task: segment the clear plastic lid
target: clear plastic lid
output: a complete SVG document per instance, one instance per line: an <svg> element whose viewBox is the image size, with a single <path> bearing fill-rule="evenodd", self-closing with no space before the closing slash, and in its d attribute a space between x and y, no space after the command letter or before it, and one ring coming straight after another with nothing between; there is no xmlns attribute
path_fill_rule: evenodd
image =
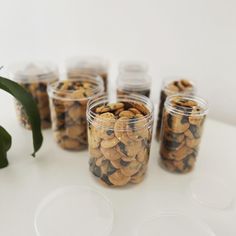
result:
<svg viewBox="0 0 236 236"><path fill-rule="evenodd" d="M64 236L68 235L73 236L108 236L111 232L113 224L113 210L111 202L103 195L95 190L88 187L80 186L71 186L56 190L47 196L40 204L36 211L35 218L35 228L37 236Z"/></svg>
<svg viewBox="0 0 236 236"><path fill-rule="evenodd" d="M41 82L43 81L48 82L57 80L59 75L58 76L58 71L57 67L48 62L45 62L35 61L33 62L24 62L15 64L10 66L10 73L11 73L14 80L21 83L36 82Z"/></svg>
<svg viewBox="0 0 236 236"><path fill-rule="evenodd" d="M117 78L117 85L118 89L130 90L134 91L137 90L141 90L150 89L151 85L151 78L148 74L148 67L145 63L139 62L121 62L119 66L119 74Z"/></svg>
<svg viewBox="0 0 236 236"><path fill-rule="evenodd" d="M202 176L198 176L193 179L190 186L191 194L194 200L203 205L208 207L217 209L221 210L225 209L231 205L233 201L233 195L232 191L230 191L229 187L224 184L221 180L212 176L206 175Z"/></svg>
<svg viewBox="0 0 236 236"><path fill-rule="evenodd" d="M109 65L108 61L106 59L99 57L95 57L89 56L91 57L75 57L71 58L66 61L66 66L68 73L73 72L75 73L78 69L79 72L84 71L88 71L94 73L106 73L108 69Z"/></svg>
<svg viewBox="0 0 236 236"><path fill-rule="evenodd" d="M122 73L147 73L148 71L148 65L146 63L142 62L128 61L124 61L126 62L121 62L119 65L119 72Z"/></svg>
<svg viewBox="0 0 236 236"><path fill-rule="evenodd" d="M200 220L190 216L185 215L181 213L163 213L158 216L147 220L140 224L137 229L135 233L135 236L191 236L215 236L214 232L209 228L210 227Z"/></svg>

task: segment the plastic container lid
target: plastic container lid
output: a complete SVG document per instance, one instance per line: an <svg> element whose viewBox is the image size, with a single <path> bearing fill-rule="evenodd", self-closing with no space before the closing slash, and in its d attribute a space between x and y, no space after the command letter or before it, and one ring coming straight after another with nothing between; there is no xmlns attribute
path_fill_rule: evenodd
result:
<svg viewBox="0 0 236 236"><path fill-rule="evenodd" d="M148 71L148 65L146 63L142 62L127 61L125 62L121 62L119 65L119 72L122 73L147 73Z"/></svg>
<svg viewBox="0 0 236 236"><path fill-rule="evenodd" d="M57 80L58 78L58 70L55 66L48 62L42 62L37 61L33 62L24 62L20 63L10 66L10 71L14 80L18 82L24 83L25 82L35 82L48 81L48 82Z"/></svg>
<svg viewBox="0 0 236 236"><path fill-rule="evenodd" d="M140 62L121 62L119 66L119 74L117 80L117 85L118 89L126 89L134 91L137 90L141 90L150 89L151 83L151 77L147 74L148 70L148 66L144 63Z"/></svg>
<svg viewBox="0 0 236 236"><path fill-rule="evenodd" d="M98 57L94 57L90 56L91 57L74 57L67 60L66 63L67 70L69 73L72 69L72 71L81 70L92 70L92 72L104 73L107 72L108 68L108 61L102 58Z"/></svg>
<svg viewBox="0 0 236 236"><path fill-rule="evenodd" d="M136 236L191 236L215 236L214 232L203 222L195 218L179 213L163 213L156 217L150 219L146 221L139 225L135 233Z"/></svg>
<svg viewBox="0 0 236 236"><path fill-rule="evenodd" d="M35 228L37 236L63 236L67 235L74 236L109 236L112 229L113 221L113 210L111 202L103 195L95 190L88 187L78 186L71 186L56 190L47 196L40 204L36 211L35 218Z"/></svg>
<svg viewBox="0 0 236 236"><path fill-rule="evenodd" d="M199 203L205 206L217 209L224 209L228 207L232 204L233 199L233 195L229 188L220 180L214 177L207 175L203 175L205 176L199 176L194 179L191 183L190 186L191 194L194 200L195 200Z"/></svg>

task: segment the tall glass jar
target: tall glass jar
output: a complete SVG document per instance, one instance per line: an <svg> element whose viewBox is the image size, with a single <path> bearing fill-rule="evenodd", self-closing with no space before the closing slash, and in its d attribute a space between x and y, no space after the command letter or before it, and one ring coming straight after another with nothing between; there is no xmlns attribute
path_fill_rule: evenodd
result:
<svg viewBox="0 0 236 236"><path fill-rule="evenodd" d="M165 106L163 114L160 142L160 152L161 162L164 167L168 170L173 172L184 173L188 172L192 170L195 164L198 153L200 142L201 140L204 122L208 111L208 106L206 102L202 99L198 97L189 95L177 95L179 94L170 96L166 99Z"/></svg>
<svg viewBox="0 0 236 236"><path fill-rule="evenodd" d="M67 77L69 79L76 79L78 75L85 74L95 74L100 76L103 80L104 84L105 92L107 92L109 84L108 72L109 66L108 61L102 58L98 57L77 57L69 59L68 59L66 63Z"/></svg>
<svg viewBox="0 0 236 236"><path fill-rule="evenodd" d="M165 78L163 82L162 87L160 94L159 106L158 113L156 131L156 137L159 142L161 127L162 117L164 106L165 101L167 97L171 95L178 94L194 95L196 90L195 85L191 80L179 77L175 76L177 77L169 77Z"/></svg>
<svg viewBox="0 0 236 236"><path fill-rule="evenodd" d="M115 103L110 103L108 97L103 97L90 101L87 110L88 132L90 163L90 170L94 175L100 179L101 183L111 186L122 186L131 183L140 183L144 178L147 168L152 137L153 119L153 104L147 97L135 95L129 96L119 95Z"/></svg>
<svg viewBox="0 0 236 236"><path fill-rule="evenodd" d="M81 150L87 148L87 131L86 110L88 101L93 98L97 96L102 94L104 90L103 82L100 76L82 75L76 79L73 79L56 82L50 85L48 89L48 93L50 98L50 102L52 122L52 126L54 137L59 146L65 149L70 150Z"/></svg>
<svg viewBox="0 0 236 236"><path fill-rule="evenodd" d="M41 125L42 129L46 129L51 127L51 121L49 103L47 91L47 86L51 83L57 81L59 77L57 68L53 65L47 62L29 62L25 63L19 63L10 67L10 71L14 80L27 90L33 97L37 105L39 112L41 120ZM29 121L25 111L22 105L16 100L16 107L17 115L21 125L27 129L31 129L31 125Z"/></svg>
<svg viewBox="0 0 236 236"><path fill-rule="evenodd" d="M119 74L117 80L117 93L118 95L135 93L136 94L143 95L147 97L150 97L151 85L151 78L148 74L148 67L145 63L137 62L122 62L124 63L120 63L119 70Z"/></svg>

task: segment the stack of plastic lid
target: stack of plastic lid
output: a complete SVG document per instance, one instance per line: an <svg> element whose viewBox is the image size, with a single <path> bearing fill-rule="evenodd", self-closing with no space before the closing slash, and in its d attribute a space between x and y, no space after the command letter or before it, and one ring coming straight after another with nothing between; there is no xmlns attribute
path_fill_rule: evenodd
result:
<svg viewBox="0 0 236 236"><path fill-rule="evenodd" d="M203 205L208 207L217 209L221 210L225 209L231 205L233 201L233 194L229 187L219 179L215 177L208 175L202 175L200 176L195 176L195 177L191 183L190 188L191 193L194 200Z"/></svg>
<svg viewBox="0 0 236 236"><path fill-rule="evenodd" d="M74 79L81 75L82 74L94 74L98 75L102 77L104 83L105 91L107 91L109 82L108 81L108 73L109 65L108 61L103 58L97 57L75 57L67 60L66 63L67 78L70 79Z"/></svg>
<svg viewBox="0 0 236 236"><path fill-rule="evenodd" d="M58 72L57 67L48 62L45 62L35 61L33 62L26 62L15 64L10 66L10 71L12 75L13 79L20 83L24 83L41 82L47 82L54 81L58 79Z"/></svg>
<svg viewBox="0 0 236 236"><path fill-rule="evenodd" d="M216 235L213 232L205 223L198 219L185 215L184 214L175 212L176 213L163 213L158 216L151 219L145 221L139 225L135 232L135 236L174 236L172 235L181 236L212 236Z"/></svg>
<svg viewBox="0 0 236 236"><path fill-rule="evenodd" d="M119 68L119 74L117 80L117 92L121 94L122 93L136 93L144 95L148 97L150 96L151 82L151 78L148 74L148 67L145 63L139 62L121 62Z"/></svg>

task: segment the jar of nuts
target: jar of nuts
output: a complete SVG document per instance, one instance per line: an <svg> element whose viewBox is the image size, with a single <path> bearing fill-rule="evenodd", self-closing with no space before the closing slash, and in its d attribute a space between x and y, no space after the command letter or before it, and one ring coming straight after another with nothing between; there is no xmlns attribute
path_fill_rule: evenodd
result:
<svg viewBox="0 0 236 236"><path fill-rule="evenodd" d="M87 131L86 110L87 104L89 100L93 98L102 94L104 90L103 82L100 76L82 75L76 79L73 79L56 82L50 85L48 89L48 93L50 98L50 102L52 122L52 126L55 140L59 145L61 147L68 150L81 150L87 148Z"/></svg>
<svg viewBox="0 0 236 236"><path fill-rule="evenodd" d="M159 142L161 127L162 117L164 106L165 101L167 97L168 96L176 94L179 94L194 95L195 91L195 86L193 82L187 79L176 77L169 77L164 80L161 91L160 96L159 106L157 122L156 131L156 137Z"/></svg>
<svg viewBox="0 0 236 236"><path fill-rule="evenodd" d="M148 67L145 63L137 62L124 62L120 64L119 69L119 74L117 80L117 93L118 95L127 94L133 93L146 96L146 97L150 97L151 83L151 78L148 74Z"/></svg>
<svg viewBox="0 0 236 236"><path fill-rule="evenodd" d="M78 57L76 58L72 58L67 60L66 64L67 76L68 79L75 79L79 76L77 75L86 74L95 74L101 76L102 80L103 79L105 91L106 93L108 89L108 70L109 64L108 66L108 61L102 58L96 57Z"/></svg>
<svg viewBox="0 0 236 236"><path fill-rule="evenodd" d="M194 96L188 95L172 95L167 98L165 103L165 107L163 113L163 117L160 140L160 150L161 164L168 170L173 172L184 173L188 172L192 170L196 161L197 156L202 134L203 127L206 115L208 111L208 106L206 102L202 99Z"/></svg>
<svg viewBox="0 0 236 236"><path fill-rule="evenodd" d="M108 97L102 97L90 101L87 109L88 131L88 136L90 160L90 170L94 175L100 179L101 183L111 186L122 186L131 183L140 183L143 179L147 168L152 137L153 119L153 104L147 97L135 95L129 96L119 95L115 103L110 103Z"/></svg>
<svg viewBox="0 0 236 236"><path fill-rule="evenodd" d="M49 105L49 101L47 92L47 88L48 84L54 82L58 80L58 73L57 68L45 62L34 62L30 63L20 63L16 65L11 67L11 71L13 79L28 91L33 97L37 105L39 112L41 120L41 125L42 129L46 129L51 127L51 121ZM26 113L22 105L16 100L16 107L17 115L21 125L27 129L31 129L31 125L28 120Z"/></svg>

